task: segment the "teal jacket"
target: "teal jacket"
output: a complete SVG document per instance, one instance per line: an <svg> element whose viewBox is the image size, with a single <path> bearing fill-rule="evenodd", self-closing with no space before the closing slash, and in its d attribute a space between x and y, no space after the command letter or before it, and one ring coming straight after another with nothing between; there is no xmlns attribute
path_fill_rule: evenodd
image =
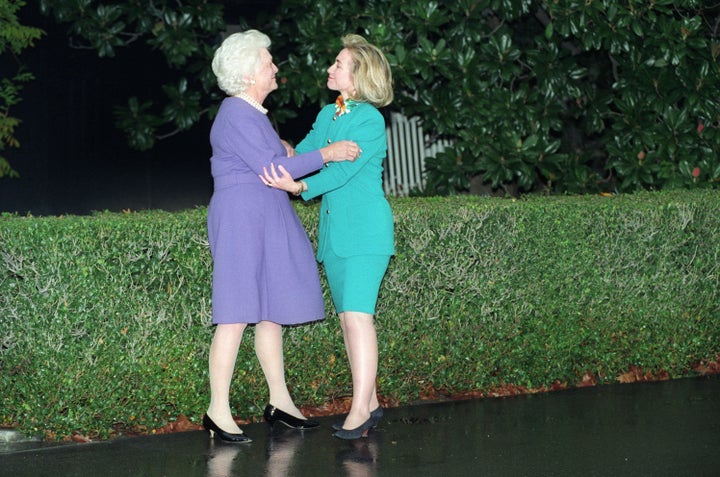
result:
<svg viewBox="0 0 720 477"><path fill-rule="evenodd" d="M295 148L298 154L322 148L333 141L352 140L360 146L362 153L353 163L349 161L328 163L321 171L304 179L309 189L302 194L303 199L308 200L322 195L319 223L317 260L322 263L328 242L332 243L333 250L338 256L347 257L358 255L394 255L394 224L392 212L382 187L383 161L387 152L385 121L381 113L369 103L357 103L349 112L334 119L335 104L327 105L320 111L310 132Z"/></svg>

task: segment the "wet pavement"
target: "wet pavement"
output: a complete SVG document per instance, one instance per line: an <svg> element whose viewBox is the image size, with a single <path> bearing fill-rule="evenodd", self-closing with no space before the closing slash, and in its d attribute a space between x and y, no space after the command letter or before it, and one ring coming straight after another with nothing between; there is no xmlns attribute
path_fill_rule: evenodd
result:
<svg viewBox="0 0 720 477"><path fill-rule="evenodd" d="M720 476L720 375L660 382L610 385L533 395L416 405L387 410L378 428L366 438L355 441L342 441L332 437L330 427L338 417L320 417L322 429L302 432L288 430L273 433L265 423L242 426L253 439L251 444L230 445L212 441L201 431L82 444L0 443L0 476L141 476L145 477L316 476L514 476Z"/></svg>

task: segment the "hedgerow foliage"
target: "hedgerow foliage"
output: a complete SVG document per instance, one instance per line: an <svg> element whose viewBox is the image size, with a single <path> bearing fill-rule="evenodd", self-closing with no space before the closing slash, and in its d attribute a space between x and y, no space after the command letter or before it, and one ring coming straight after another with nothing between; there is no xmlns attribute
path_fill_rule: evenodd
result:
<svg viewBox="0 0 720 477"><path fill-rule="evenodd" d="M559 381L572 386L588 373L601 382L612 382L631 367L675 377L691 375L694 364L720 355L720 287L718 269L720 233L716 225L720 204L716 191L685 192L511 200L471 197L394 200L397 250L382 287L376 320L380 345L379 391L386 399L401 403L410 402L432 390L454 393L490 389L503 385L543 387ZM156 429L183 413L198 422L208 403L207 355L213 330L210 324L211 262L205 229L205 208L176 213L149 212L39 218L3 216L0 224L0 425L18 425L27 432L62 437L78 430L91 437L108 437L127 427ZM352 392L341 332L327 301L328 321L285 330L286 368L293 395L300 405L318 405ZM265 382L253 351L250 328L240 351L230 398L236 414L243 418L259 418L267 398ZM296 205L313 243L316 239L317 205Z"/></svg>

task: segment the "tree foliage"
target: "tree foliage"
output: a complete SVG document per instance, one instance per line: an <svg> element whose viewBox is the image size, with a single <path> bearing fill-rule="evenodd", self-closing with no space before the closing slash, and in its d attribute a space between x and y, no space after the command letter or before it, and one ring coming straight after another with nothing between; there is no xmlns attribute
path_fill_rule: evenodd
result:
<svg viewBox="0 0 720 477"><path fill-rule="evenodd" d="M19 55L24 49L33 46L35 40L39 39L43 34L42 30L20 24L16 14L26 3L22 0L0 0L0 57L11 58L17 69L10 76L0 79L0 177L17 177L18 174L2 154L6 147L19 148L20 144L15 135L15 129L20 123L19 119L11 115L11 109L21 101L22 84L33 79L33 75L25 69L19 59Z"/></svg>
<svg viewBox="0 0 720 477"><path fill-rule="evenodd" d="M70 46L95 50L100 57L113 58L119 50L137 42L143 42L148 49L159 52L165 60L166 67L176 73L174 82L159 86L157 95L144 99L134 96L128 99L127 105L115 107L117 125L126 133L129 145L138 150L150 150L157 141L188 129L198 122L202 115L215 112L214 106L220 97L210 65L212 55L226 26L223 16L223 7L220 3L197 0L178 2L170 0L145 1L141 0L129 0L112 2L93 0L40 0L42 13L53 16L60 23L69 23Z"/></svg>
<svg viewBox="0 0 720 477"><path fill-rule="evenodd" d="M315 2L313 15L299 15L302 0L284 0L274 24L290 51L289 70L308 72L320 65L315 75L289 75L285 95L299 106L304 97L315 100L323 86L323 69L337 48L337 37L348 31L361 32L389 52L396 80L396 109L422 118L425 130L454 141L454 145L427 163L428 187L432 193L549 191L554 192L628 191L647 188L717 186L720 179L720 81L718 28L720 9L695 0L555 1L510 0L438 2L397 2L341 0ZM291 18L297 18L296 28L288 27Z"/></svg>
<svg viewBox="0 0 720 477"><path fill-rule="evenodd" d="M720 8L699 0L479 0L392 2L377 0L318 0L310 4L301 0L283 0L272 15L253 24L273 38L274 55L280 62L281 89L270 96L277 121L292 116L297 108L316 107L328 101L325 70L340 48L340 36L355 31L382 47L392 62L397 100L391 108L423 119L423 128L435 138L450 138L454 145L427 161L427 193L486 193L627 191L673 187L717 187L720 182L720 39ZM140 39L164 54L168 66L179 71L177 83L162 86L164 101L131 99L126 107L118 109L118 121L136 148L151 148L157 138L191 127L202 114L213 114L219 95L208 65L219 34L226 29L222 5L202 0L99 2L95 0L42 1L44 11L70 23L73 39L95 49L100 55L111 56L116 49Z"/></svg>

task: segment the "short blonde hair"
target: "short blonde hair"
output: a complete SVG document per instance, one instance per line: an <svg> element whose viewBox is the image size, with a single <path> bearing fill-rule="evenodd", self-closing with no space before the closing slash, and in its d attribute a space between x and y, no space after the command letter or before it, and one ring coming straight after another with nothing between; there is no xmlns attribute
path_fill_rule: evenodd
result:
<svg viewBox="0 0 720 477"><path fill-rule="evenodd" d="M269 48L271 42L268 36L256 30L246 30L248 31L233 34L227 37L215 52L212 62L212 69L216 77L219 88L231 96L241 93L248 87L247 77L253 75L257 70L260 57L260 49Z"/></svg>
<svg viewBox="0 0 720 477"><path fill-rule="evenodd" d="M361 35L350 34L342 38L343 45L351 54L353 61L352 73L356 91L352 98L358 101L365 101L377 107L388 106L394 99L392 74L389 63L380 49L368 42Z"/></svg>

